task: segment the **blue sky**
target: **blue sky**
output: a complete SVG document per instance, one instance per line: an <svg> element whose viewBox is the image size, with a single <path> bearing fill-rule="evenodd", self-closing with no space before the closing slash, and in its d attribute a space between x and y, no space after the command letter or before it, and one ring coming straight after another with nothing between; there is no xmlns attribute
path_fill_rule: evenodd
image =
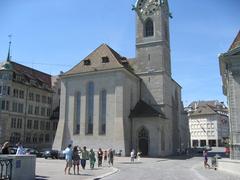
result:
<svg viewBox="0 0 240 180"><path fill-rule="evenodd" d="M135 14L131 9L131 5L135 4L135 0L96 0L94 1L84 0L0 0L0 61L6 60L8 45L8 35L12 33L12 60L40 70L50 74L55 75L62 71L66 71L76 64L102 43L106 43L122 55L128 57L135 57ZM227 51L240 28L240 13L239 9L240 5L240 0L203 0L199 1L193 0L169 0L170 9L174 18L170 20L172 64L172 71L173 77L182 87L182 98L185 105L195 100L217 100L226 102L226 98L222 95L221 80L219 72L218 55L223 52Z"/></svg>

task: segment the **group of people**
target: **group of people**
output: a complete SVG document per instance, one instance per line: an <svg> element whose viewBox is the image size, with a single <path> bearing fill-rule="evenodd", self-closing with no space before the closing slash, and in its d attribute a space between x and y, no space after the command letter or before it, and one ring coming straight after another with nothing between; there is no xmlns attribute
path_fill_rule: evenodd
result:
<svg viewBox="0 0 240 180"><path fill-rule="evenodd" d="M10 150L9 143L7 140L3 145L0 150L1 154L6 154L4 155L9 154L10 154ZM17 146L16 155L24 155L26 153L23 147L21 142L19 142L15 145Z"/></svg>
<svg viewBox="0 0 240 180"><path fill-rule="evenodd" d="M135 154L135 150L133 148L132 151L130 153L130 160L133 164L134 163L134 159L138 159L136 160L140 161L141 152L137 152L137 154Z"/></svg>
<svg viewBox="0 0 240 180"><path fill-rule="evenodd" d="M71 174L71 169L73 165L73 170L74 174L79 174L79 166L80 164L82 168L84 171L86 164L87 160L89 160L90 165L90 169L94 169L95 164L96 160L96 156L94 151L92 150L94 149L90 149L90 151L87 150L86 146L83 147L83 150L81 147L75 146L72 149L72 145L70 143L68 146L63 152L65 154L66 164L64 171L65 175L66 173ZM113 166L113 154L114 156L112 149L110 149L107 151L105 150L104 152L100 147L98 151L97 150L98 167L100 167L104 164L102 163L107 161L108 158L108 164Z"/></svg>

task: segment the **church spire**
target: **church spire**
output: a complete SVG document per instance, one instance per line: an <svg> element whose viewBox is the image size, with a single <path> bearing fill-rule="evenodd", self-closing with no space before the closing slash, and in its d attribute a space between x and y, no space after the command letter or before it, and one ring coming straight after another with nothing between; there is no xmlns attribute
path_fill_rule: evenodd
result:
<svg viewBox="0 0 240 180"><path fill-rule="evenodd" d="M8 35L9 39L9 46L8 50L7 61L9 62L11 59L11 39L12 35Z"/></svg>

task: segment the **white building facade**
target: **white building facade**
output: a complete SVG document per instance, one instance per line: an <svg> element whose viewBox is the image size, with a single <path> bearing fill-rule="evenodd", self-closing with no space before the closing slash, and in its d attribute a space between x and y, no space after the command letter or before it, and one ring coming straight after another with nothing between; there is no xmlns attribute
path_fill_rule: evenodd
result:
<svg viewBox="0 0 240 180"><path fill-rule="evenodd" d="M228 113L227 108L223 105L225 104L220 103L217 101L201 101L197 102L194 102L189 105L188 108L189 125L191 138L191 147L205 147L203 146L217 147L222 146L228 141L229 137L229 124Z"/></svg>

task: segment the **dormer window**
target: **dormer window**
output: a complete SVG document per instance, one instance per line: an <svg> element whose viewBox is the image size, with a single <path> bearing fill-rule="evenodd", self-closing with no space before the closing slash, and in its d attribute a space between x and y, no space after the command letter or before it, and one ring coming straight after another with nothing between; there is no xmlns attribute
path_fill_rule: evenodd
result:
<svg viewBox="0 0 240 180"><path fill-rule="evenodd" d="M102 57L102 63L108 63L109 62L109 58L106 56L107 57Z"/></svg>
<svg viewBox="0 0 240 180"><path fill-rule="evenodd" d="M89 59L85 59L87 60L84 60L84 65L91 65L91 61Z"/></svg>

